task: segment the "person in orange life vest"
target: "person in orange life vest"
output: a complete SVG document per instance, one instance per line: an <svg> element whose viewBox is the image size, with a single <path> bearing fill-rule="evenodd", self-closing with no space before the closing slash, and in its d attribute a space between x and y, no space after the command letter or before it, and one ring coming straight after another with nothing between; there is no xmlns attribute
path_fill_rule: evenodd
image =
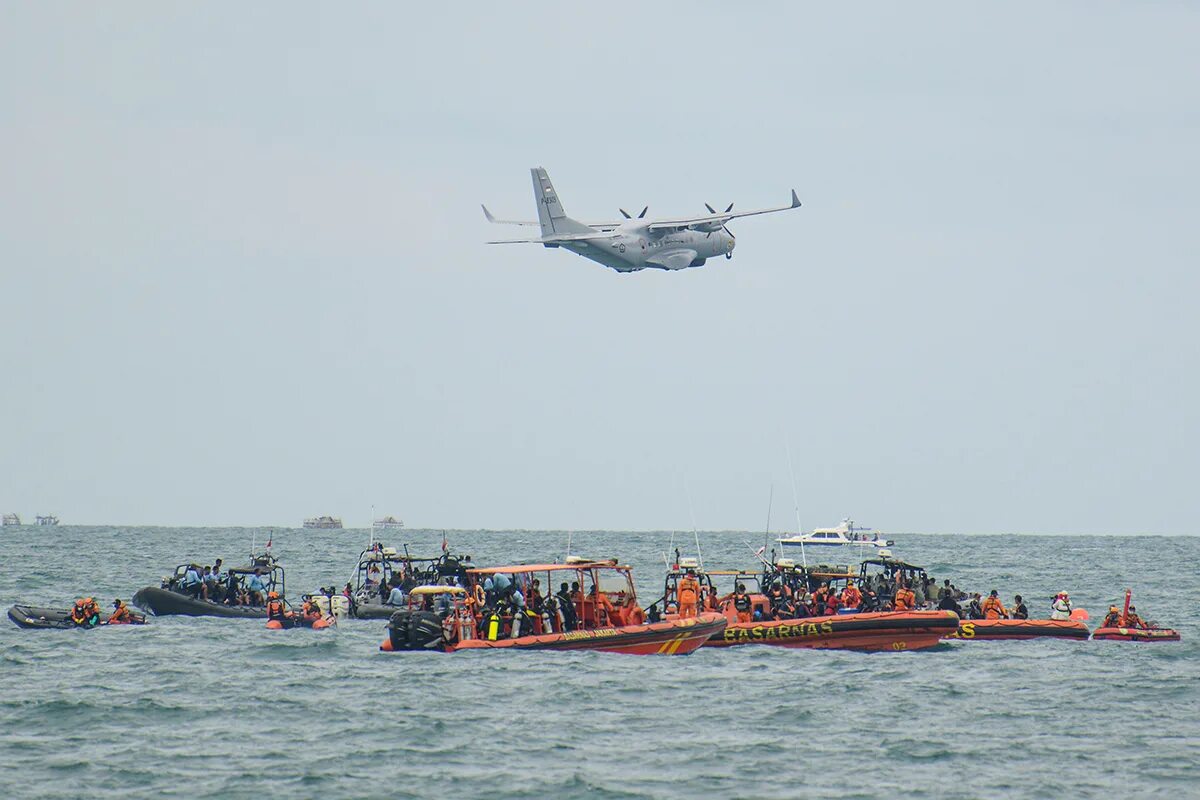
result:
<svg viewBox="0 0 1200 800"><path fill-rule="evenodd" d="M268 594L268 602L266 607L269 620L275 620L285 624L290 624L293 620L293 616L292 612L286 610L284 603L279 597L277 592L271 591Z"/></svg>
<svg viewBox="0 0 1200 800"><path fill-rule="evenodd" d="M323 615L318 604L311 599L311 597L306 597L303 603L302 610L303 617L307 620L314 621L321 619Z"/></svg>
<svg viewBox="0 0 1200 800"><path fill-rule="evenodd" d="M982 607L986 619L1001 619L1008 618L1008 613L998 596L998 591L994 588L983 602Z"/></svg>
<svg viewBox="0 0 1200 800"><path fill-rule="evenodd" d="M1145 629L1150 629L1150 625L1143 620L1140 616L1135 613L1136 609L1132 604L1129 608L1129 612L1124 621L1123 627L1127 627Z"/></svg>
<svg viewBox="0 0 1200 800"><path fill-rule="evenodd" d="M127 606L119 599L115 599L113 605L114 610L107 620L107 624L124 624L132 621L132 614Z"/></svg>
<svg viewBox="0 0 1200 800"><path fill-rule="evenodd" d="M700 585L693 569L689 568L678 584L677 591L679 606L679 618L695 617L697 613L697 607L700 591Z"/></svg>
<svg viewBox="0 0 1200 800"><path fill-rule="evenodd" d="M703 606L706 611L715 612L721 611L722 603L719 593L715 586L710 585L701 589L704 596Z"/></svg>
<svg viewBox="0 0 1200 800"><path fill-rule="evenodd" d="M837 594L832 590L826 595L825 602L825 615L836 615L841 604Z"/></svg>
<svg viewBox="0 0 1200 800"><path fill-rule="evenodd" d="M732 599L738 622L750 622L752 618L752 601L749 595L746 591L744 584L738 583Z"/></svg>
<svg viewBox="0 0 1200 800"><path fill-rule="evenodd" d="M913 591L907 587L905 583L901 581L897 589L893 598L893 607L895 611L910 611L914 609L915 605L915 595Z"/></svg>
<svg viewBox="0 0 1200 800"><path fill-rule="evenodd" d="M848 582L846 587L842 594L842 601L845 608L850 609L858 609L862 602L862 594L853 582Z"/></svg>

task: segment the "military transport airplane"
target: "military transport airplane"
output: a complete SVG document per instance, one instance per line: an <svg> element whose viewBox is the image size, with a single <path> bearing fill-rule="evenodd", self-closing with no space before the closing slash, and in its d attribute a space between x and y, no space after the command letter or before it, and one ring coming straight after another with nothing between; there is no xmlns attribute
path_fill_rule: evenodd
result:
<svg viewBox="0 0 1200 800"><path fill-rule="evenodd" d="M532 226L540 226L541 237L492 241L488 244L538 243L548 247L560 247L621 272L633 272L648 268L677 270L704 265L707 259L721 255L731 259L736 239L726 225L732 219L793 209L801 205L793 189L790 205L734 213L732 203L722 212L718 212L706 203L709 215L653 220L644 219L649 207L643 209L636 218L620 208L624 220L582 223L567 216L545 169L538 167L531 170L539 221L498 220L483 206L484 215L490 223Z"/></svg>

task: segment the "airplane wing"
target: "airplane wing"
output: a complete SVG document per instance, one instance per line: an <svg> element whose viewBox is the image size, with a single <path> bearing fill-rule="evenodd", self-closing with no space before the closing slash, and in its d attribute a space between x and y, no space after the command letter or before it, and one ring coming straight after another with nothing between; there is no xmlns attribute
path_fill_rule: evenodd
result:
<svg viewBox="0 0 1200 800"><path fill-rule="evenodd" d="M647 228L651 231L664 231L681 230L687 228L694 228L703 229L704 225L718 231L720 227L732 219L771 213L798 208L801 204L794 189L791 192L791 203L785 206L737 212L716 213L692 217L657 220L651 222Z"/></svg>
<svg viewBox="0 0 1200 800"><path fill-rule="evenodd" d="M496 240L485 242L489 244L533 243L554 244L578 241L595 241L616 238L617 234L600 231L595 233L563 234L544 237Z"/></svg>
<svg viewBox="0 0 1200 800"><path fill-rule="evenodd" d="M481 204L483 211L488 222L495 224L540 227L539 221L519 220L504 220L495 218L487 208ZM594 222L584 221L583 224L605 231L611 230L617 228L621 223L617 221Z"/></svg>

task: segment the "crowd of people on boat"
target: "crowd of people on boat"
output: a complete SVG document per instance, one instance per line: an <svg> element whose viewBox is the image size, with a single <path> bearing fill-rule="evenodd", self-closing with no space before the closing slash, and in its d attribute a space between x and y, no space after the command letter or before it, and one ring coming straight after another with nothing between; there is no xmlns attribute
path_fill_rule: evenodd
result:
<svg viewBox="0 0 1200 800"><path fill-rule="evenodd" d="M271 585L270 568L257 566L250 572L224 570L222 559L218 558L209 566L190 564L181 575L170 580L167 587L196 599L232 606L266 607Z"/></svg>

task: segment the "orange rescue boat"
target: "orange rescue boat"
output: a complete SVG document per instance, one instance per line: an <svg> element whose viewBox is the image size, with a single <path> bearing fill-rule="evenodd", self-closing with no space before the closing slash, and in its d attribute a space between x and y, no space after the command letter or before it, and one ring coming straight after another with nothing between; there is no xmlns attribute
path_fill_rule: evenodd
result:
<svg viewBox="0 0 1200 800"><path fill-rule="evenodd" d="M981 640L1019 640L1044 637L1080 640L1089 639L1090 630L1082 620L979 619L977 620L961 620L956 630L947 634L945 638L964 641Z"/></svg>
<svg viewBox="0 0 1200 800"><path fill-rule="evenodd" d="M379 648L386 652L425 650L452 652L467 650L592 650L632 654L684 655L694 651L725 628L726 618L718 613L706 613L691 618L645 623L643 610L638 606L630 567L614 561L569 560L564 564L521 565L467 570L467 586L424 586L411 590L408 608L395 612L388 626L388 636ZM554 580L563 588L554 592Z"/></svg>

